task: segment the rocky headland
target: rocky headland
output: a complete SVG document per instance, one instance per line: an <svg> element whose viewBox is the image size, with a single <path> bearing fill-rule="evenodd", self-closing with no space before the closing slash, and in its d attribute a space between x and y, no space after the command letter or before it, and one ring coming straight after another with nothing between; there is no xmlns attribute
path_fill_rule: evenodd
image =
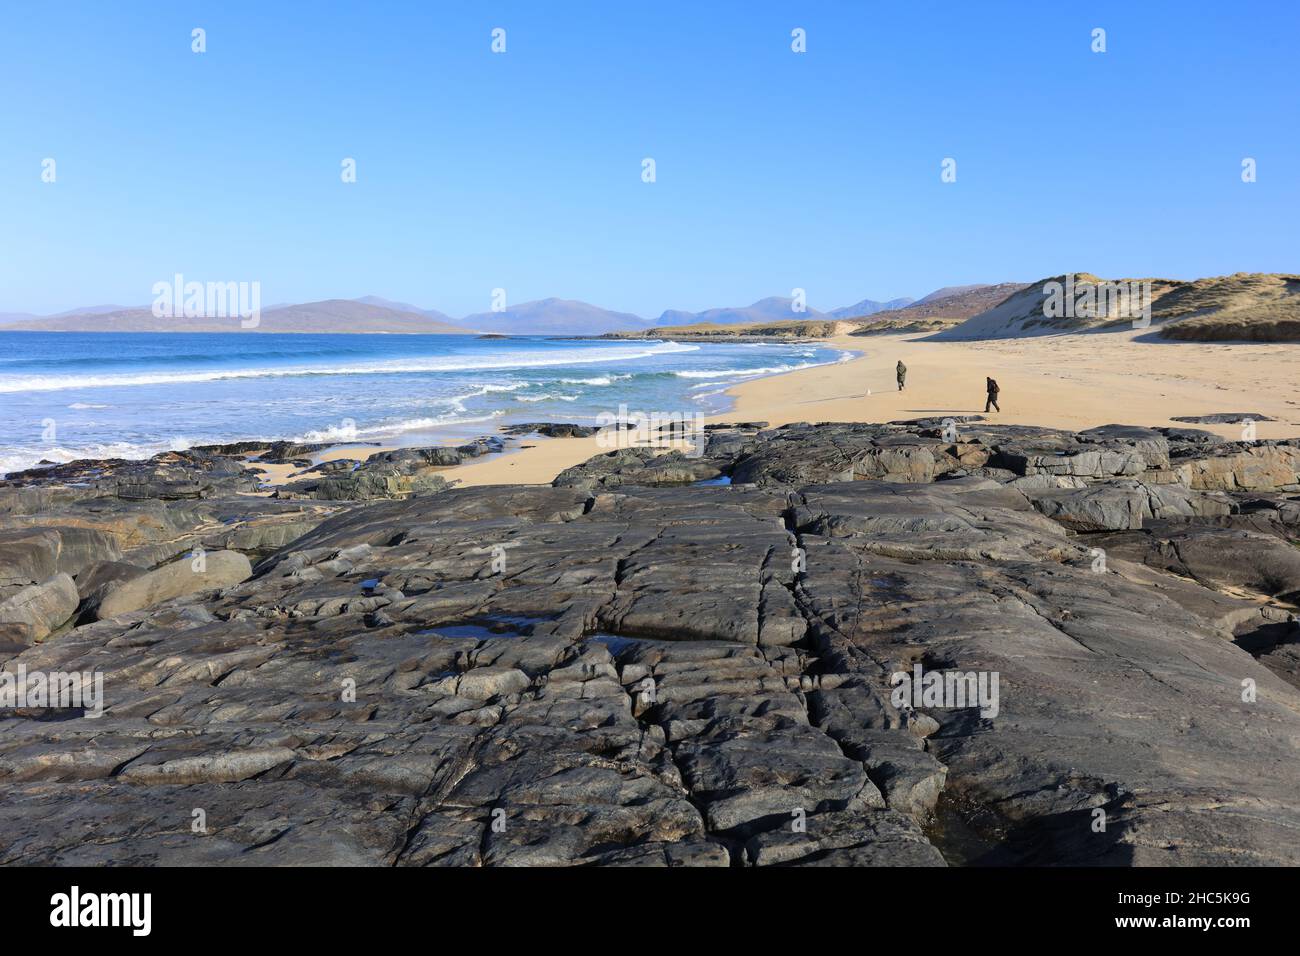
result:
<svg viewBox="0 0 1300 956"><path fill-rule="evenodd" d="M1201 429L1112 425L1080 432L987 423L972 416L875 424L710 425L697 453L622 447L562 472L550 486L455 487L444 468L499 448L494 439L313 465L310 446L223 446L164 454L146 462L80 462L24 472L0 483L0 647L5 675L103 677L98 711L28 699L0 710L0 862L48 864L709 865L1300 864L1300 550L1300 440L1229 441ZM992 707L899 695L900 674L994 676ZM258 462L296 462L298 474L268 496Z"/></svg>

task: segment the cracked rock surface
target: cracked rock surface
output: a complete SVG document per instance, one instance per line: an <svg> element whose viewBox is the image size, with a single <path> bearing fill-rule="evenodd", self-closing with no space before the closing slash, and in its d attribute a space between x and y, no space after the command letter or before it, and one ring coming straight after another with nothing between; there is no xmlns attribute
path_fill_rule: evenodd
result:
<svg viewBox="0 0 1300 956"><path fill-rule="evenodd" d="M716 866L1042 864L1300 864L1300 700L1295 603L1300 592L1300 446L1284 442L1209 442L1194 431L1111 426L1086 432L929 422L710 428L700 456L627 449L596 457L547 485L432 490L395 501L248 498L246 463L215 451L131 469L139 482L101 476L94 488L23 478L0 489L0 645L6 673L102 675L103 714L41 705L0 709L0 863ZM901 695L899 677L929 673L971 697ZM175 562L198 541L219 573L196 583ZM427 449L399 460L441 460Z"/></svg>

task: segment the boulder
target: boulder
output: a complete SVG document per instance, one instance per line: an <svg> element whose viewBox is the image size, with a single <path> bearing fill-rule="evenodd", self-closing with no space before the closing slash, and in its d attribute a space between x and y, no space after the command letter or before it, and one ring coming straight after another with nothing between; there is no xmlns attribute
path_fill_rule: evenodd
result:
<svg viewBox="0 0 1300 956"><path fill-rule="evenodd" d="M23 586L48 578L56 572L61 539L57 531L49 528L20 528L20 529L0 531L0 587Z"/></svg>
<svg viewBox="0 0 1300 956"><path fill-rule="evenodd" d="M26 586L0 604L0 625L14 625L18 627L5 629L11 642L16 638L28 644L43 640L69 620L76 611L79 601L77 589L71 577L61 572L43 582Z"/></svg>
<svg viewBox="0 0 1300 956"><path fill-rule="evenodd" d="M78 576L76 581L81 600L79 619L83 621L95 619L97 611L102 601L112 590L121 586L148 573L148 568L120 561L107 561L96 564L85 570Z"/></svg>
<svg viewBox="0 0 1300 956"><path fill-rule="evenodd" d="M99 620L115 617L191 593L228 588L245 580L253 573L248 557L233 551L216 551L202 555L202 560L186 557L110 588L95 613Z"/></svg>
<svg viewBox="0 0 1300 956"><path fill-rule="evenodd" d="M1232 513L1233 503L1220 494L1199 492L1177 484L1151 484L1144 481L1125 480L1088 484L1080 488L1033 488L1021 483L1033 480L1026 478L1011 482L1011 486L1023 491L1037 510L1072 530L1086 532L1130 530L1142 528L1144 520L1182 517L1227 515Z"/></svg>
<svg viewBox="0 0 1300 956"><path fill-rule="evenodd" d="M1300 491L1300 445L1274 442L1252 444L1226 442L1199 449L1173 459L1172 464L1182 477L1183 483L1194 489L1220 491Z"/></svg>

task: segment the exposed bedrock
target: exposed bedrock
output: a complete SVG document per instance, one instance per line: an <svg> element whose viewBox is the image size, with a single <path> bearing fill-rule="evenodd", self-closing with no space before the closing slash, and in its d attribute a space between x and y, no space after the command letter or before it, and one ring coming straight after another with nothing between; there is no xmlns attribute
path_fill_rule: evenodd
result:
<svg viewBox="0 0 1300 956"><path fill-rule="evenodd" d="M280 500L216 488L205 497L165 502L122 495L120 481L80 497L54 481L11 483L0 527L0 613L6 673L76 675L79 702L18 702L0 711L0 863L124 864L629 865L1300 864L1300 640L1294 620L1300 580L1295 444L1210 442L1192 433L1112 426L1087 432L930 422L710 429L700 457L628 448L597 456L548 485L446 489L384 501ZM441 456L425 451L376 459L376 467L420 470Z"/></svg>

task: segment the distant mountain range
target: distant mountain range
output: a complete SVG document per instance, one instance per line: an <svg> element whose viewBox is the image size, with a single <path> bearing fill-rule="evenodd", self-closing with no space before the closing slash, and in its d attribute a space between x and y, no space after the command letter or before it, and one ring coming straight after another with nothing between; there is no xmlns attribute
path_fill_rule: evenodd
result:
<svg viewBox="0 0 1300 956"><path fill-rule="evenodd" d="M806 319L825 319L825 314L811 308L806 308L800 312L795 312L793 299L780 297L767 297L745 307L715 308L693 313L681 310L667 310L650 324L657 327L705 324L744 324L777 320Z"/></svg>
<svg viewBox="0 0 1300 956"><path fill-rule="evenodd" d="M917 300L905 297L882 302L868 299L863 300L853 305L839 308L831 311L828 315L837 319L849 319L872 315L880 312L900 309L910 305ZM932 297L927 295L926 300Z"/></svg>
<svg viewBox="0 0 1300 956"><path fill-rule="evenodd" d="M455 324L456 320L438 310L430 309L422 309L409 303L399 302L376 296L365 296L351 301L384 308L399 312L418 314L437 321L449 324Z"/></svg>
<svg viewBox="0 0 1300 956"><path fill-rule="evenodd" d="M459 320L458 324L464 329L503 334L597 335L609 332L648 327L649 322L633 314L612 311L580 301L549 298L510 307L503 311L476 313Z"/></svg>
<svg viewBox="0 0 1300 956"><path fill-rule="evenodd" d="M263 310L254 332L599 335L614 333L672 335L675 328L690 327L697 335L714 328L723 336L729 327L768 327L805 335L829 334L840 323L855 328L854 334L933 331L944 340L995 339L1132 327L1131 319L1103 314L1048 315L1045 309L1045 284L1067 278L1062 275L1030 284L1012 283L948 286L918 299L866 300L826 312L811 308L796 312L791 298L767 297L747 306L708 309L698 312L667 310L654 320L577 301L554 298L522 303L499 312L483 312L456 319L438 311L375 296L272 306ZM1151 282L1153 333L1163 338L1205 341L1300 341L1300 275L1242 273L1191 280L1109 280ZM48 316L0 312L0 326L6 330L152 332L241 332L239 318L159 318L147 307L97 305ZM1075 282L1106 282L1085 272L1073 275Z"/></svg>
<svg viewBox="0 0 1300 956"><path fill-rule="evenodd" d="M599 335L611 332L640 331L653 327L711 324L745 324L776 321L828 319L842 314L865 315L911 302L910 298L881 302L870 300L825 314L811 307L796 313L791 298L769 297L747 306L710 309L699 312L668 310L653 320L579 301L555 298L527 302L498 311L479 312L457 320L441 312L377 296L366 296L356 299L336 299L299 304L278 305L262 310L259 326L249 331L269 332L364 333L474 333L566 335ZM238 318L156 318L148 306L128 307L106 305L82 308L44 317L25 313L0 313L0 327L11 330L96 332L221 332L241 330Z"/></svg>
<svg viewBox="0 0 1300 956"><path fill-rule="evenodd" d="M256 328L242 329L240 318L172 317L156 317L148 307L117 309L107 312L74 312L57 316L6 322L3 327L8 330L79 332L227 332L246 331L266 333L423 333L464 334L467 329L423 314L403 311L353 300L336 299L297 305L277 306L262 311Z"/></svg>
<svg viewBox="0 0 1300 956"><path fill-rule="evenodd" d="M669 310L651 319L574 300L550 298L514 305L502 311L479 312L457 319L437 310L371 295L353 299L335 299L299 304L282 304L263 309L258 327L250 331L316 333L475 333L565 335L599 335L612 332L642 332L651 328L710 325L749 325L778 322L829 321L898 314L936 300L997 286L955 286L937 291L921 299L865 300L825 312L809 307L796 312L792 298L772 296L745 306L714 308L701 311ZM241 330L238 318L156 318L148 307L101 305L45 316L22 313L0 313L0 326L11 330L149 332L221 332Z"/></svg>
<svg viewBox="0 0 1300 956"><path fill-rule="evenodd" d="M43 316L31 313L0 312L0 326L6 326L20 322L40 321L48 319L58 319L70 316L86 316L99 315L119 311L124 311L127 307L116 305L100 305L96 306L84 307L51 315Z"/></svg>

